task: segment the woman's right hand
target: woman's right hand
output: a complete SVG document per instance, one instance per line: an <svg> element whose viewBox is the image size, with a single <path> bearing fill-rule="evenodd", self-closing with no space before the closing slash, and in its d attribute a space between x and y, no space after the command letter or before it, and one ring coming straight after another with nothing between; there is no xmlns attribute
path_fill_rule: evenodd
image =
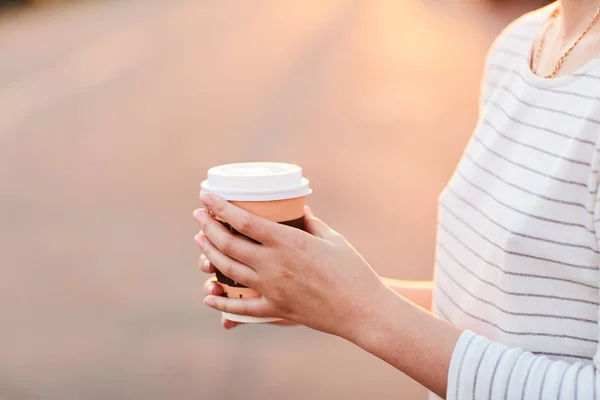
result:
<svg viewBox="0 0 600 400"><path fill-rule="evenodd" d="M221 296L224 292L223 288L217 281L215 277L214 277L207 280L204 285L204 295L210 295ZM211 264L208 261L204 255L201 255L199 265L202 271L208 274L212 274L216 272L215 267ZM229 330L239 325L243 325L243 323L236 322L225 319L222 315L221 319L221 323L224 328ZM298 325L290 321L283 320L279 321L270 323L271 325L286 326Z"/></svg>

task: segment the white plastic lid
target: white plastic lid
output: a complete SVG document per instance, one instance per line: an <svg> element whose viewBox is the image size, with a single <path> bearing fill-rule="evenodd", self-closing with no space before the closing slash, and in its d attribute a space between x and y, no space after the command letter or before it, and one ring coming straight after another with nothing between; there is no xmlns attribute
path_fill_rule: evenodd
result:
<svg viewBox="0 0 600 400"><path fill-rule="evenodd" d="M311 193L308 180L302 176L302 168L293 164L270 162L251 162L220 165L209 169L207 179L201 183L200 193L216 193L227 200L242 201L266 201L287 199L305 196Z"/></svg>

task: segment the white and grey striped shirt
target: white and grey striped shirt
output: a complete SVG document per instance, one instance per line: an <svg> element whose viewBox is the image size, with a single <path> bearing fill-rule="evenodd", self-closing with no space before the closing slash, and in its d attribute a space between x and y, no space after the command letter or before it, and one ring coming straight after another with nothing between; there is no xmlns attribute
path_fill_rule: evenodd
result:
<svg viewBox="0 0 600 400"><path fill-rule="evenodd" d="M440 197L434 299L434 310L440 317L465 330L454 350L448 378L447 399L600 399L600 356L598 349L600 238L600 200L598 193L600 158L600 56L571 76L554 79L542 79L531 72L529 65L531 49L541 26L552 11L551 6L523 17L507 28L494 44L489 54L483 83L480 121L453 176Z"/></svg>

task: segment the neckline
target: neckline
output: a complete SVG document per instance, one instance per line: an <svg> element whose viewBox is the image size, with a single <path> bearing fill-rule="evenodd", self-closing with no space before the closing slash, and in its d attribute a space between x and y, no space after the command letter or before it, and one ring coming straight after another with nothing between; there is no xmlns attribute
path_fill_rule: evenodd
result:
<svg viewBox="0 0 600 400"><path fill-rule="evenodd" d="M531 66L535 51L535 45L540 29L546 21L548 16L554 12L554 9L550 9L548 15L538 24L536 24L535 33L532 37L532 39L526 47L527 51L523 58L521 56L521 69L524 77L529 83L538 87L542 87L546 88L563 86L573 82L582 77L589 75L588 72L600 64L600 55L589 61L574 72L568 75L562 76L555 78L547 78L539 76L532 71Z"/></svg>

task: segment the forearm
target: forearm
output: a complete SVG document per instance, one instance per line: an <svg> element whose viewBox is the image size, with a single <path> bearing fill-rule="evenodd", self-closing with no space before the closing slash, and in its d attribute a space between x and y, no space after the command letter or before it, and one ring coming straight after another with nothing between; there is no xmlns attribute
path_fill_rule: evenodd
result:
<svg viewBox="0 0 600 400"><path fill-rule="evenodd" d="M388 287L383 287L371 303L365 306L356 317L357 322L360 326L352 331L346 338L353 342L362 348L392 365L439 395L445 397L448 373L450 362L455 345L462 332L424 309L416 306L397 294Z"/></svg>
<svg viewBox="0 0 600 400"><path fill-rule="evenodd" d="M426 310L431 310L432 305L433 281L410 281L398 280L390 278L382 278L382 280L398 294Z"/></svg>
<svg viewBox="0 0 600 400"><path fill-rule="evenodd" d="M519 348L511 348L468 331L462 331L409 302L386 286L354 314L354 326L345 337L365 350L387 362L414 379L443 398L454 400L463 398L486 399L492 397L533 399L544 398L588 398L591 394L600 398L600 375L595 363L583 362L571 363L561 360L552 360L546 356L536 355Z"/></svg>

